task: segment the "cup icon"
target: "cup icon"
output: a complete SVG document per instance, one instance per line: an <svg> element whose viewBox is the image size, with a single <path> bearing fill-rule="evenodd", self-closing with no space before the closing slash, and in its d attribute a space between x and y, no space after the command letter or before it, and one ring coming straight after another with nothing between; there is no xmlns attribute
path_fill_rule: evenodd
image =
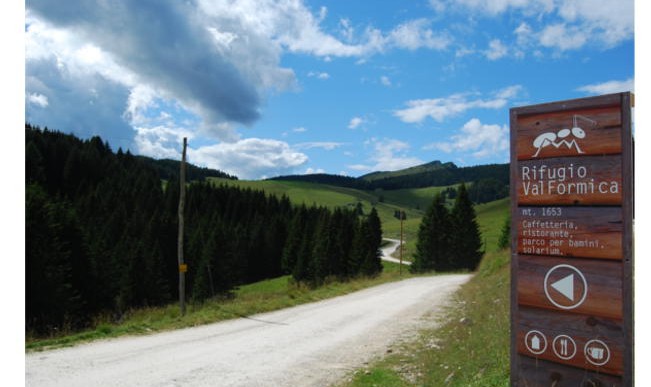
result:
<svg viewBox="0 0 651 387"><path fill-rule="evenodd" d="M586 360L590 363L595 366L603 366L609 362L610 358L610 350L608 346L602 340L594 339L589 341L585 344L584 351Z"/></svg>
<svg viewBox="0 0 651 387"><path fill-rule="evenodd" d="M596 360L601 361L604 357L604 349L602 348L598 348L592 347L587 349L589 356Z"/></svg>

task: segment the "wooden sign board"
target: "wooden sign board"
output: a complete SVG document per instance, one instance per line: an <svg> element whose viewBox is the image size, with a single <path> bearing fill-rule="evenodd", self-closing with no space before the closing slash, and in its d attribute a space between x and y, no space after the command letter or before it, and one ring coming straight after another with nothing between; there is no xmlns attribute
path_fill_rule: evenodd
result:
<svg viewBox="0 0 651 387"><path fill-rule="evenodd" d="M558 158L523 161L519 162L519 178L516 183L518 200L519 204L542 205L548 204L561 205L621 205L622 200L621 157L616 155L598 157L594 156L582 157L575 160L568 158Z"/></svg>
<svg viewBox="0 0 651 387"><path fill-rule="evenodd" d="M632 233L633 215L633 173L630 92L511 109L511 195L512 199L511 382L512 386L571 386L594 385L623 386L633 385L633 342L632 283L633 261Z"/></svg>
<svg viewBox="0 0 651 387"><path fill-rule="evenodd" d="M621 260L623 256L622 244L623 226L622 212L620 207L602 207L596 213L592 207L575 207L549 206L541 207L519 206L519 220L517 224L517 252L521 254L574 257L613 259Z"/></svg>
<svg viewBox="0 0 651 387"><path fill-rule="evenodd" d="M536 308L520 307L516 335L517 352L526 356L565 364L574 367L619 376L623 374L624 341L622 320L599 317L585 318L583 314L555 312ZM595 352L592 347L601 348L599 341L606 337L610 339L607 347L603 347L603 353Z"/></svg>

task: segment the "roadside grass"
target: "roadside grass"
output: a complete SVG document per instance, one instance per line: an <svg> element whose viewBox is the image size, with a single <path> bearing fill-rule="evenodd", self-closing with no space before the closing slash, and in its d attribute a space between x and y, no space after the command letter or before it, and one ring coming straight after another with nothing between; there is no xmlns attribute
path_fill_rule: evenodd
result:
<svg viewBox="0 0 651 387"><path fill-rule="evenodd" d="M394 346L392 353L363 369L356 370L340 387L385 386L461 386L465 387L508 386L509 380L510 250L497 250L497 243L503 222L508 213L509 199L497 201L477 206L478 219L487 251L474 277L457 291L443 312L437 316L428 315L424 318L434 327L422 330L415 339L408 340Z"/></svg>
<svg viewBox="0 0 651 387"><path fill-rule="evenodd" d="M36 351L71 346L85 342L130 335L142 335L212 323L240 317L244 317L343 295L372 286L408 278L413 276L404 268L400 274L399 264L383 261L383 273L373 278L357 278L343 283L332 279L320 287L314 288L294 283L290 276L286 276L241 286L229 297L214 298L202 303L187 303L186 316L181 316L178 303L165 306L136 309L126 313L119 323L112 323L109 315L97 318L93 324L94 328L83 332L73 333L63 331L48 338L36 337L27 333L25 347L27 351Z"/></svg>

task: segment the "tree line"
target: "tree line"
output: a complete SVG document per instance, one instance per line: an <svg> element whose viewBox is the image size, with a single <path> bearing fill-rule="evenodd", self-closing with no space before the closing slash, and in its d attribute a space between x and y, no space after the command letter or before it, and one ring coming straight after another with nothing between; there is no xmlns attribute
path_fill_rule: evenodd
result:
<svg viewBox="0 0 651 387"><path fill-rule="evenodd" d="M155 168L161 179L170 180L176 178L178 179L180 168L180 160L162 159L155 159L143 156L135 156L154 168ZM199 167L186 162L186 178L188 181L192 181L196 180L203 181L208 177L224 178L231 180L238 180L237 177L226 173L222 171L212 169L204 167Z"/></svg>
<svg viewBox="0 0 651 387"><path fill-rule="evenodd" d="M269 180L300 181L330 185L369 191L394 190L399 189L418 188L459 184L463 182L470 182L468 189L471 200L477 204L484 203L509 196L509 164L493 164L458 168L453 162L443 164L437 164L437 168L414 173L399 175L389 175L382 177L384 173L376 173L356 178L347 176L324 174L295 175L274 177Z"/></svg>
<svg viewBox="0 0 651 387"><path fill-rule="evenodd" d="M479 264L483 255L481 237L474 207L465 184L461 183L457 191L454 204L450 211L446 206L444 197L440 192L435 196L422 219L419 227L417 244L411 268L411 272L422 272L433 271L442 272L460 270L467 270L474 271Z"/></svg>
<svg viewBox="0 0 651 387"><path fill-rule="evenodd" d="M146 159L121 150L115 152L97 136L87 140L26 124L26 330L38 334L47 334L62 327L78 329L88 326L97 314L111 315L118 320L128 309L166 304L178 299L177 245L179 182L177 176L163 185L160 171ZM186 295L197 303L217 295L228 294L239 285L290 273L295 280L317 286L330 277L345 279L362 275L375 275L381 271L379 252L382 231L379 218L374 210L367 216L359 216L354 209L296 206L286 197L270 196L261 191L214 185L199 180L187 184L185 222L185 260L188 265Z"/></svg>

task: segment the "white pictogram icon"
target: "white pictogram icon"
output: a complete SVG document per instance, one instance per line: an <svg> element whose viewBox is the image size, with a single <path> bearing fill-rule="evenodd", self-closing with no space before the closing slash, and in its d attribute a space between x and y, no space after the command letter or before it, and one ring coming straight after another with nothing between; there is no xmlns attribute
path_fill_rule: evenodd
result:
<svg viewBox="0 0 651 387"><path fill-rule="evenodd" d="M543 286L547 299L554 305L559 308L566 310L574 309L579 306L585 301L588 291L588 286L587 281L583 273L573 266L565 264L560 264L553 267L546 273Z"/></svg>
<svg viewBox="0 0 651 387"><path fill-rule="evenodd" d="M566 335L560 335L555 337L552 343L552 347L556 355L560 358L564 360L568 360L574 357L576 353L577 349L575 341L570 337Z"/></svg>
<svg viewBox="0 0 651 387"><path fill-rule="evenodd" d="M525 336L525 345L530 352L536 355L542 354L546 349L547 345L547 341L545 336L540 331L534 330L530 330Z"/></svg>
<svg viewBox="0 0 651 387"><path fill-rule="evenodd" d="M546 132L541 134L534 139L532 144L536 151L531 157L537 158L542 149L550 145L559 148L564 145L569 149L574 148L579 154L586 153L581 150L577 142L577 139L582 139L586 137L586 133L578 124L577 120L580 119L590 122L594 126L597 122L581 115L573 115L573 125L572 129L564 128L555 133L553 132ZM571 141L567 140L571 137Z"/></svg>
<svg viewBox="0 0 651 387"><path fill-rule="evenodd" d="M588 341L585 345L584 350L587 361L596 366L602 366L606 364L610 359L610 351L608 347L604 342L600 340L595 339Z"/></svg>
<svg viewBox="0 0 651 387"><path fill-rule="evenodd" d="M574 301L574 274L571 274L551 284L552 288L553 288L560 292L560 293L571 301Z"/></svg>

